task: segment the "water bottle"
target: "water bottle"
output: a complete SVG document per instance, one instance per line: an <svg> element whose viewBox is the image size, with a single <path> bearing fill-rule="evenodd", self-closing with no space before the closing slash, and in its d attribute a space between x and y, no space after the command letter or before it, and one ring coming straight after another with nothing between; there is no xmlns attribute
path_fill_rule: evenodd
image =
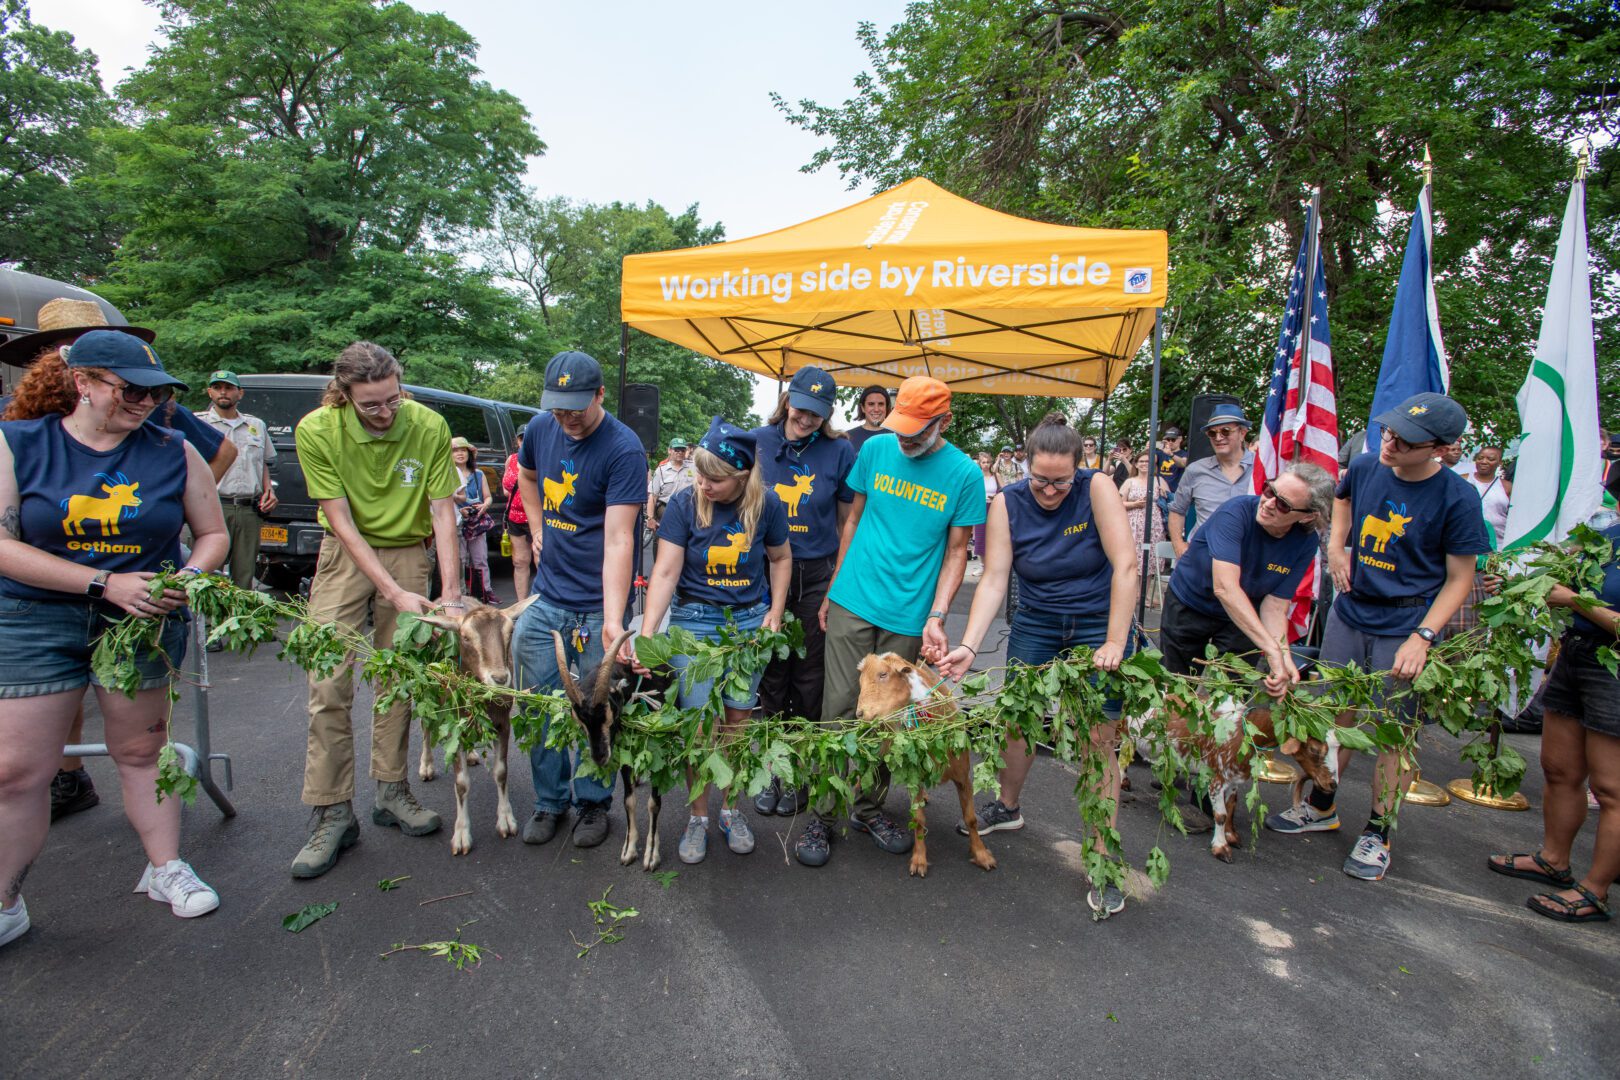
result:
<svg viewBox="0 0 1620 1080"><path fill-rule="evenodd" d="M513 553L511 537L508 532L503 531L500 543L500 553L503 558L511 558Z"/></svg>

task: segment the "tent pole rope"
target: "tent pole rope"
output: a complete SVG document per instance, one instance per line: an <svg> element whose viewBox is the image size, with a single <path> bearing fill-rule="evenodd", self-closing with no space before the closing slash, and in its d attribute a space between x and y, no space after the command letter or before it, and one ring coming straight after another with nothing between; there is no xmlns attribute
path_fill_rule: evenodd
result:
<svg viewBox="0 0 1620 1080"><path fill-rule="evenodd" d="M1149 559L1158 557L1151 542L1152 531L1150 515L1159 511L1155 498L1158 473L1157 448L1160 396L1160 369L1162 346L1162 309L1155 309L1152 337L1152 377L1148 444L1150 471L1146 481L1147 485L1148 504L1145 509L1138 605L1138 623L1145 626L1145 614L1150 565Z"/></svg>

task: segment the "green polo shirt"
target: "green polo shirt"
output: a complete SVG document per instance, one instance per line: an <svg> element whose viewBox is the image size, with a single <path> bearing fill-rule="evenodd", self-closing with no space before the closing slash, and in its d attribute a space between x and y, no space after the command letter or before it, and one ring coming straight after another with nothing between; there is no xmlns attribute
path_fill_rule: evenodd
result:
<svg viewBox="0 0 1620 1080"><path fill-rule="evenodd" d="M460 484L451 459L449 428L443 418L418 402L406 400L389 431L377 436L364 428L352 406L337 408L323 406L306 415L296 427L295 442L309 497L316 500L345 498L361 535L374 548L398 548L420 543L432 535L430 500L450 497ZM330 528L323 513L320 524Z"/></svg>

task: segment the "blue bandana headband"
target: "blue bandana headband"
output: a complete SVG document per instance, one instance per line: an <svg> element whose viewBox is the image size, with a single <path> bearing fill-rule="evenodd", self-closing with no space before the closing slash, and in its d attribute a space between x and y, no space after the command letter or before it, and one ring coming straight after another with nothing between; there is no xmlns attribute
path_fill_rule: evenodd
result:
<svg viewBox="0 0 1620 1080"><path fill-rule="evenodd" d="M752 469L756 455L756 440L752 434L715 416L708 431L698 444L701 448L718 457L732 467L740 471Z"/></svg>

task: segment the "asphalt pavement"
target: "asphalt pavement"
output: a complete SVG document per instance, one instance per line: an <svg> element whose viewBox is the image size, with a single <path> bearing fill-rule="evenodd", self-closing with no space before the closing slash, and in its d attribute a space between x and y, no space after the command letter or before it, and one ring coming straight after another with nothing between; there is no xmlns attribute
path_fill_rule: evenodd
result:
<svg viewBox="0 0 1620 1080"><path fill-rule="evenodd" d="M562 838L540 848L495 835L493 783L473 769L474 851L450 855L453 791L446 777L414 788L447 822L439 835L414 839L369 823L370 780L361 782L362 841L324 878L295 882L287 867L305 838L308 810L298 802L306 728L304 675L266 650L252 657L211 655L214 748L232 756L238 816L228 821L204 798L186 812L184 854L223 897L218 912L187 922L131 891L144 864L106 759L89 763L103 804L57 823L25 889L35 928L0 952L0 1076L11 1077L845 1077L1613 1077L1620 1074L1620 925L1559 925L1524 909L1533 886L1486 872L1488 852L1536 850L1541 788L1535 738L1511 737L1530 761L1528 814L1463 805L1404 809L1389 877L1375 885L1346 878L1339 867L1368 808L1370 761L1354 763L1341 796L1342 832L1290 838L1264 832L1255 850L1242 811L1243 846L1232 866L1209 857L1206 837L1173 835L1160 823L1144 769L1119 815L1126 848L1138 862L1158 842L1171 859L1170 882L1156 893L1140 879L1124 912L1100 924L1087 911L1071 771L1046 757L1036 763L1024 797L1025 830L988 838L1000 867L988 874L969 864L946 790L935 795L930 874L922 881L856 833L837 839L829 866L809 871L790 860L798 822L753 815L758 850L734 857L715 834L706 863L685 867L674 856L686 812L678 792L664 802L662 876L619 866L620 815L605 846L581 851ZM599 934L588 904L602 899L639 913L617 923L621 938L576 955ZM1464 773L1443 735L1423 750L1425 773L1441 781ZM392 948L459 940L483 955L464 971L425 951ZM300 934L282 929L283 916L328 901L338 909ZM520 760L510 785L520 819L528 816L533 787ZM1575 850L1578 868L1588 859L1595 816ZM370 742L364 721L355 734L363 774ZM176 731L190 731L190 696L177 708ZM964 589L951 622L959 630L972 589ZM1286 787L1266 786L1268 804L1286 805Z"/></svg>

